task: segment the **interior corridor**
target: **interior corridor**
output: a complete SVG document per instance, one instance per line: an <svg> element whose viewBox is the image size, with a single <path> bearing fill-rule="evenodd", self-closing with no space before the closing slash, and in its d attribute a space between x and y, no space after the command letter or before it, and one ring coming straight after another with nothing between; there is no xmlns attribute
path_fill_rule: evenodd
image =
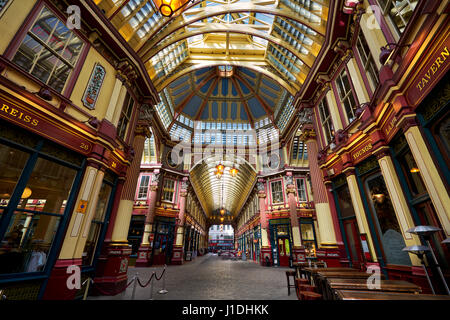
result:
<svg viewBox="0 0 450 320"><path fill-rule="evenodd" d="M283 267L276 268L264 267L252 261L232 260L216 254L210 253L180 266L166 266L166 289L169 293L163 294L158 293L162 288L163 279L154 282L153 300L298 300L293 288L289 296L287 292L285 271L291 269ZM162 274L163 266L146 268L128 268L128 277L131 281L137 271L142 284L148 281L151 275L155 271L158 277ZM125 292L114 296L89 296L88 300L128 300L132 299L133 285L130 285ZM150 296L150 285L142 289L138 284L135 294L135 300L148 300Z"/></svg>

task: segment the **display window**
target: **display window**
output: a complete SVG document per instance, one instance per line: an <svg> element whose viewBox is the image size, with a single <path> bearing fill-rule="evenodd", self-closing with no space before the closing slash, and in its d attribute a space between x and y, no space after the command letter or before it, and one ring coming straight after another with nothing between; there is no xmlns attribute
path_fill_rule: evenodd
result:
<svg viewBox="0 0 450 320"><path fill-rule="evenodd" d="M362 262L364 261L362 247L360 239L360 233L356 218L355 212L353 206L350 191L345 176L340 176L333 181L333 190L336 200L339 221L348 258L350 266L359 268Z"/></svg>
<svg viewBox="0 0 450 320"><path fill-rule="evenodd" d="M316 252L317 246L315 230L313 220L311 219L307 219L301 218L300 221L300 229L302 245L306 248L305 249L306 256L310 257L314 257L316 256Z"/></svg>
<svg viewBox="0 0 450 320"><path fill-rule="evenodd" d="M406 140L403 134L399 133L392 141L390 145L394 156L394 163L407 200L409 202L412 214L416 225L431 225L439 228L442 230L433 234L430 243L437 257L439 264L447 271L449 267L450 254L446 245L442 243L446 238L444 230L437 216L436 211L424 183L420 170L416 163Z"/></svg>
<svg viewBox="0 0 450 320"><path fill-rule="evenodd" d="M111 174L106 174L101 186L95 211L94 216L92 220L82 256L83 266L93 265L98 246L98 243L100 243L102 239L102 235L106 226L105 222L108 221L110 208L114 193L115 177Z"/></svg>
<svg viewBox="0 0 450 320"><path fill-rule="evenodd" d="M9 170L0 170L0 276L15 273L43 272L48 264L49 257L62 237L62 232L74 200L74 195L78 185L84 160L81 156L65 149L54 143L37 137L26 140L29 136L24 130L19 130L13 126L2 122L0 133L0 166ZM26 141L26 145L20 143Z"/></svg>

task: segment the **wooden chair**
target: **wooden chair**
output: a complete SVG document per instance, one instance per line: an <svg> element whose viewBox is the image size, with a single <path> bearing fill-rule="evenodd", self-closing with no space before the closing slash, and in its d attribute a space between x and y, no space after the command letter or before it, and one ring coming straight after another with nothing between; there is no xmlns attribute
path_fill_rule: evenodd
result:
<svg viewBox="0 0 450 320"><path fill-rule="evenodd" d="M300 284L302 285L299 285L298 290L299 292L304 291L313 292L317 292L317 290L316 286L304 284Z"/></svg>
<svg viewBox="0 0 450 320"><path fill-rule="evenodd" d="M296 282L295 276L296 272L294 271L286 271L286 275L288 291L288 295L290 295L290 289L293 288L294 288L295 290L296 286L295 280ZM290 284L290 277L292 276L294 280L293 284Z"/></svg>
<svg viewBox="0 0 450 320"><path fill-rule="evenodd" d="M299 291L300 299L298 300L322 300L322 295L318 293L314 292L306 291Z"/></svg>

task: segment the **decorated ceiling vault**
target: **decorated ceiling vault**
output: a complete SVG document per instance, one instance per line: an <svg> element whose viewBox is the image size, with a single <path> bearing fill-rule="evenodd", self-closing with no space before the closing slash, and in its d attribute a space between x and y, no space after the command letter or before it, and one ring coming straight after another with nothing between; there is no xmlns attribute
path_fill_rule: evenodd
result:
<svg viewBox="0 0 450 320"><path fill-rule="evenodd" d="M159 119L170 140L201 144L255 146L277 141L286 130L294 112L294 97L302 87L325 41L329 0L245 0L190 1L184 11L169 18L161 15L150 0L95 0L96 4L142 60L153 83L159 93L160 102L155 106ZM225 176L222 182L211 178L210 164L205 162L192 170L190 179L209 185L196 190L210 215L221 206L212 198L222 194L219 186L225 181L227 185L236 184L234 180L251 180L255 174L252 170L244 170L239 177L229 181ZM239 195L229 195L225 192L227 211L239 210ZM242 193L251 187L244 183Z"/></svg>

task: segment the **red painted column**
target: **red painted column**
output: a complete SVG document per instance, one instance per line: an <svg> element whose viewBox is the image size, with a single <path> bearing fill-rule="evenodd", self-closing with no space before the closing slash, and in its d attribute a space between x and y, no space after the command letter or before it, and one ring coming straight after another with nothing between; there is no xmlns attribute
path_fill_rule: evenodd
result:
<svg viewBox="0 0 450 320"><path fill-rule="evenodd" d="M151 262L151 255L154 237L154 229L153 231L154 224L153 224L156 211L156 207L157 193L159 181L159 171L155 169L150 188L150 193L148 201L148 210L146 215L144 231L141 244L138 253L138 257L135 266L138 267L144 267L148 266Z"/></svg>
<svg viewBox="0 0 450 320"><path fill-rule="evenodd" d="M292 252L293 262L305 262L305 250L301 243L301 239L299 225L297 211L297 202L295 198L296 191L295 187L293 183L292 172L286 172L286 179L288 183L287 185L287 189L288 203L290 212L291 234L292 232L293 245Z"/></svg>
<svg viewBox="0 0 450 320"><path fill-rule="evenodd" d="M339 246L343 245L341 239L339 225L336 212L331 210L329 195L325 186L324 179L318 163L318 146L315 133L312 124L304 124L301 129L302 131L302 137L306 144L308 149L308 154L311 182L318 226L320 237L319 247L316 251L316 255L319 260L323 260L327 262L328 266L340 266L339 260L340 258L340 250ZM340 244L336 241L340 238Z"/></svg>
<svg viewBox="0 0 450 320"><path fill-rule="evenodd" d="M260 264L264 266L266 257L267 257L272 265L274 259L272 258L271 249L268 236L268 221L266 213L266 198L265 179L258 179L258 189L259 207L260 213L261 235L261 242L262 244L260 254Z"/></svg>
<svg viewBox="0 0 450 320"><path fill-rule="evenodd" d="M184 177L182 183L180 192L179 203L178 225L176 228L176 236L175 243L173 247L172 264L179 264L179 265L183 263L183 254L184 250L183 245L184 241L184 228L185 212L187 192L187 182L188 178Z"/></svg>
<svg viewBox="0 0 450 320"><path fill-rule="evenodd" d="M131 247L128 243L127 238L129 226L131 218L135 194L145 140L149 135L148 122L140 120L135 132L133 143L133 148L135 153L130 165L127 170L125 181L119 185L115 196L113 213L107 234L98 263L91 294L96 295L114 295L123 291L127 283L128 278L127 276L129 257L131 254Z"/></svg>

